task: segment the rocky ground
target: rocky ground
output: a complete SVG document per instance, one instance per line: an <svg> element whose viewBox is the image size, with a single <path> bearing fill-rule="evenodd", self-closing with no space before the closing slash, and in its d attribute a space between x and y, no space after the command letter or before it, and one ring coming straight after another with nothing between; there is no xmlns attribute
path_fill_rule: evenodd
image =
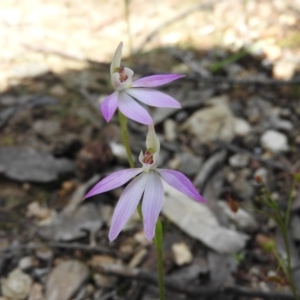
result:
<svg viewBox="0 0 300 300"><path fill-rule="evenodd" d="M113 210L123 188L82 201L87 190L108 173L128 167L117 118L106 124L98 109L99 102L112 92L109 70L110 61L119 42L123 40L125 47L123 64L134 69L136 78L159 73L184 73L187 77L160 89L180 101L183 109L151 109L161 143L161 166L179 170L188 176L207 200L207 205L198 205L166 187L162 220L164 227L164 246L167 299L292 299L286 278L279 268L275 253L285 256L284 244L278 227L262 203L262 186L266 187L283 212L287 210L288 198L292 199L289 235L294 279L299 290L300 194L300 69L300 5L299 1L184 1L172 0L146 4L140 0L130 1L128 8L129 30L126 21L126 4L118 1L6 1L0 2L0 53L1 59L0 91L0 248L1 300L16 299L44 300L93 299L158 299L156 280L156 253L153 245L145 239L138 215L134 216L116 241L109 243L107 235ZM136 161L141 150L145 150L146 129L129 121L131 145Z"/></svg>

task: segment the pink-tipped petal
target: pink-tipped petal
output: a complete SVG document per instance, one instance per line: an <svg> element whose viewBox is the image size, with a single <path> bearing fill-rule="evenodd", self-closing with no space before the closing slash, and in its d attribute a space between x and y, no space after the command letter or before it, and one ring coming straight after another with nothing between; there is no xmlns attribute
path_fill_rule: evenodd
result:
<svg viewBox="0 0 300 300"><path fill-rule="evenodd" d="M144 194L143 198L142 209L143 219L144 223L144 227L146 238L150 241L154 238L156 223L163 204L163 200L164 192L162 182L160 177L155 170L148 173L148 177Z"/></svg>
<svg viewBox="0 0 300 300"><path fill-rule="evenodd" d="M189 197L197 201L202 202L206 202L204 198L201 196L192 183L185 175L180 172L172 170L162 169L157 169L157 170L164 180L170 185L179 191L183 193Z"/></svg>
<svg viewBox="0 0 300 300"><path fill-rule="evenodd" d="M135 168L131 169L128 169L115 172L109 175L96 184L87 194L85 197L86 198L93 196L100 193L103 193L121 186L127 182L135 176L142 172L142 168Z"/></svg>
<svg viewBox="0 0 300 300"><path fill-rule="evenodd" d="M108 122L109 122L116 110L118 106L118 92L116 92L112 94L104 99L101 104L101 111L107 123Z"/></svg>
<svg viewBox="0 0 300 300"><path fill-rule="evenodd" d="M185 77L185 75L175 74L157 74L159 75L154 75L141 78L135 81L132 86L135 87L155 87L163 85L173 81L180 78Z"/></svg>
<svg viewBox="0 0 300 300"><path fill-rule="evenodd" d="M147 125L149 125L153 123L153 121L151 117L147 111L133 99L128 95L124 92L120 92L119 101L119 108L122 113L129 118L137 122Z"/></svg>
<svg viewBox="0 0 300 300"><path fill-rule="evenodd" d="M109 240L112 241L117 237L124 226L135 210L140 200L143 193L144 192L148 174L143 173L132 181L124 190L118 202L112 217L111 227L109 233Z"/></svg>
<svg viewBox="0 0 300 300"><path fill-rule="evenodd" d="M181 106L179 102L170 96L161 92L152 89L144 88L131 88L126 90L126 93L140 101L148 105L158 107L167 107L180 108Z"/></svg>

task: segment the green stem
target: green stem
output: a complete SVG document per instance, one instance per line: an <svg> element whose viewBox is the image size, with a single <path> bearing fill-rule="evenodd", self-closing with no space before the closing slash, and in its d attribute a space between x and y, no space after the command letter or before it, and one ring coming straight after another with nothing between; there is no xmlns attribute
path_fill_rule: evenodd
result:
<svg viewBox="0 0 300 300"><path fill-rule="evenodd" d="M128 132L127 127L127 120L126 116L123 115L120 110L118 110L119 122L120 122L122 138L123 139L123 143L126 149L128 160L129 164L131 168L134 168L134 163L132 153L130 148Z"/></svg>
<svg viewBox="0 0 300 300"><path fill-rule="evenodd" d="M292 292L295 298L295 299L299 299L297 289L294 283L294 278L293 280L291 261L291 255L288 237L288 234L285 227L284 226L280 226L281 231L284 241L286 251L287 255L287 264L286 268L287 270L286 275L288 279L290 286Z"/></svg>
<svg viewBox="0 0 300 300"><path fill-rule="evenodd" d="M285 228L287 232L288 230L290 218L291 207L293 198L294 186L294 184L293 184L289 194L287 207L285 217Z"/></svg>
<svg viewBox="0 0 300 300"><path fill-rule="evenodd" d="M159 219L158 220L156 225L154 241L156 248L157 253L158 271L158 276L159 292L160 300L165 300L164 282L163 261L163 250L162 246L163 242L162 231L162 225ZM121 128L121 132L124 145L126 149L128 159L130 167L134 169L134 163L130 147L127 126L127 118L119 110L118 112L119 120ZM138 206L138 211L142 222L143 220L140 203Z"/></svg>
<svg viewBox="0 0 300 300"><path fill-rule="evenodd" d="M160 300L165 300L164 280L163 263L163 249L162 245L163 245L162 225L160 220L158 218L157 222L156 227L154 240L156 248L157 253L158 271L158 276L159 292L159 296Z"/></svg>

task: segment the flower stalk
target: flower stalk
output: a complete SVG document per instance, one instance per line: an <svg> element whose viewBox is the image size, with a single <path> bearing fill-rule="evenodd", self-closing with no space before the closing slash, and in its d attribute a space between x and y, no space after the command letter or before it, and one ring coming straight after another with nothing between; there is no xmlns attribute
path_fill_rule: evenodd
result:
<svg viewBox="0 0 300 300"><path fill-rule="evenodd" d="M128 131L127 126L127 118L125 115L124 116L120 110L118 110L118 114L121 130L121 132L123 143L125 147L130 168L134 168L134 163L132 153L130 147Z"/></svg>
<svg viewBox="0 0 300 300"><path fill-rule="evenodd" d="M160 300L165 300L164 278L163 263L163 242L162 225L160 219L158 219L156 225L156 227L154 241L156 248L157 256L158 276L159 294Z"/></svg>
<svg viewBox="0 0 300 300"><path fill-rule="evenodd" d="M122 193L114 211L108 236L110 241L115 240L136 208L144 225L145 236L150 241L154 241L157 253L159 294L160 300L165 300L163 261L163 240L162 225L159 219L159 214L162 208L164 195L163 180L177 190L198 202L206 202L187 177L178 171L158 168L160 143L155 131L152 118L145 108L137 102L156 107L166 107L181 108L180 103L172 97L151 88L166 84L185 76L180 74L161 74L149 76L133 81L134 72L129 68L121 66L122 50L123 44L119 43L110 66L111 81L115 92L104 99L100 106L104 119L109 122L117 109L121 130L122 138L126 151L130 168L118 171L109 175L96 184L87 194L85 198L109 191L125 184L131 180ZM139 158L142 167L136 169L130 147L127 123L127 118L148 126L148 132L146 140L146 152L141 151ZM129 31L129 1L125 0L127 21Z"/></svg>

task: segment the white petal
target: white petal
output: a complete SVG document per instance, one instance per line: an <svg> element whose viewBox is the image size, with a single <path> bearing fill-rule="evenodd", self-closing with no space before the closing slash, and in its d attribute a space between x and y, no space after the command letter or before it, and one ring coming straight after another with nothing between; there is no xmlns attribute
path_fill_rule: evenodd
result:
<svg viewBox="0 0 300 300"><path fill-rule="evenodd" d="M154 150L154 152L159 153L160 149L160 143L155 131L154 125L152 124L148 126L148 131L146 139L146 145L147 149L151 149L150 148Z"/></svg>
<svg viewBox="0 0 300 300"><path fill-rule="evenodd" d="M155 232L155 228L157 220L163 204L163 198L164 194L162 182L160 177L155 171L151 171L148 173L148 177L144 194L142 206L142 211L144 223L144 227L146 238L151 241L153 239Z"/></svg>
<svg viewBox="0 0 300 300"><path fill-rule="evenodd" d="M113 215L112 220L111 227L109 233L109 240L112 241L117 237L124 226L135 210L140 200L145 189L145 185L147 181L147 174L143 173L136 178L131 182L128 185L124 190L118 202Z"/></svg>
<svg viewBox="0 0 300 300"><path fill-rule="evenodd" d="M119 68L121 63L122 51L123 43L121 42L117 48L115 53L110 67L110 71L111 75L115 72L115 69Z"/></svg>
<svg viewBox="0 0 300 300"><path fill-rule="evenodd" d="M146 125L150 125L153 122L151 117L147 111L140 105L128 95L124 92L120 92L119 95L119 108L122 113L129 118L135 121Z"/></svg>

